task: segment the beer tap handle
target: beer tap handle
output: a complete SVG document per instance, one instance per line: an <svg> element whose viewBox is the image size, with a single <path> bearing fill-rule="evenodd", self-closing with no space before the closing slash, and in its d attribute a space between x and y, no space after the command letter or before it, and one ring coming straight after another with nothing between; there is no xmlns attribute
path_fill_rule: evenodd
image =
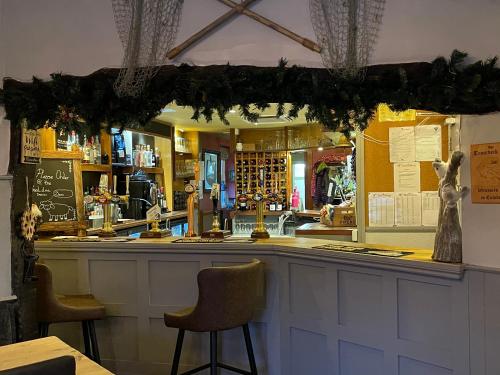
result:
<svg viewBox="0 0 500 375"><path fill-rule="evenodd" d="M113 175L113 194L116 195L117 195L117 175Z"/></svg>
<svg viewBox="0 0 500 375"><path fill-rule="evenodd" d="M130 175L126 175L126 194L127 196L131 193L129 191L130 179Z"/></svg>

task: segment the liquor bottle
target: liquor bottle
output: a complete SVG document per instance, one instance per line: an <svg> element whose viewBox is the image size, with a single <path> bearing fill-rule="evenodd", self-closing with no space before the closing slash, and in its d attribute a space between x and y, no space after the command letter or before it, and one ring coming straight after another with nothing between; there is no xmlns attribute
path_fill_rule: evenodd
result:
<svg viewBox="0 0 500 375"><path fill-rule="evenodd" d="M146 149L145 154L146 152L145 159L145 166L147 167L151 167L153 166L152 159L152 153L153 155L150 145L146 145Z"/></svg>
<svg viewBox="0 0 500 375"><path fill-rule="evenodd" d="M145 166L144 163L144 145L139 145L139 161L138 165L141 169L142 168Z"/></svg>
<svg viewBox="0 0 500 375"><path fill-rule="evenodd" d="M96 136L95 139L95 152L96 150L95 157L95 162L96 164L100 164L102 163L101 152L101 147L98 136Z"/></svg>
<svg viewBox="0 0 500 375"><path fill-rule="evenodd" d="M151 152L151 165L152 167L156 167L157 162L156 161L156 153L152 151Z"/></svg>
<svg viewBox="0 0 500 375"><path fill-rule="evenodd" d="M160 148L155 148L155 164L156 162L155 166L159 168L160 166L161 168L161 155L159 149Z"/></svg>
<svg viewBox="0 0 500 375"><path fill-rule="evenodd" d="M83 154L83 158L82 163L85 164L89 164L90 162L90 152L88 148L87 139L86 135L84 135L83 148L82 150Z"/></svg>
<svg viewBox="0 0 500 375"><path fill-rule="evenodd" d="M89 163L91 164L95 164L95 146L93 142L93 137L91 137L88 145L89 153Z"/></svg>

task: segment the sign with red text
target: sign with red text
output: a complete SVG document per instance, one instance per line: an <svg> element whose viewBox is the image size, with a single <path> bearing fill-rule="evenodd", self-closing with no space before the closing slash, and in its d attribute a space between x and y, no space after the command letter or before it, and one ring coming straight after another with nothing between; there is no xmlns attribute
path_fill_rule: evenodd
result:
<svg viewBox="0 0 500 375"><path fill-rule="evenodd" d="M471 145L470 161L471 175L471 195L472 203L487 204L500 204L500 143L489 143L485 144Z"/></svg>

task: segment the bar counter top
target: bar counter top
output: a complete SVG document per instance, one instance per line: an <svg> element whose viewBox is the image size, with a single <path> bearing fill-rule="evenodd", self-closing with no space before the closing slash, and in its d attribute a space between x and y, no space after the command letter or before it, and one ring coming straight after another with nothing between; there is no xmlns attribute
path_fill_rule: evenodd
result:
<svg viewBox="0 0 500 375"><path fill-rule="evenodd" d="M299 258L360 266L381 269L454 279L462 279L465 265L436 262L431 259L432 250L428 249L408 248L402 248L390 246L327 240L310 238L277 237L253 242L247 242L242 238L237 238L221 243L174 243L180 237L168 237L160 239L138 239L126 242L103 241L99 242L71 242L44 240L36 241L36 250L42 252L47 251L98 252L121 253L180 253L191 254L195 253L206 254L217 254L274 255L289 256ZM326 244L333 244L377 250L408 251L413 253L400 257L390 257L314 248Z"/></svg>

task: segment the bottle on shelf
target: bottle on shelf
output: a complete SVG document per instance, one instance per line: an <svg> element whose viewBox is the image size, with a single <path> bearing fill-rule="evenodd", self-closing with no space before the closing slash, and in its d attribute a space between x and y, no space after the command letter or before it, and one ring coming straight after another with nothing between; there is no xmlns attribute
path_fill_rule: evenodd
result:
<svg viewBox="0 0 500 375"><path fill-rule="evenodd" d="M152 153L150 147L150 145L146 145L146 148L144 154L145 161L144 163L144 167L152 167Z"/></svg>
<svg viewBox="0 0 500 375"><path fill-rule="evenodd" d="M95 164L95 157L96 153L95 150L95 146L93 142L93 137L91 137L88 145L89 153L89 163L91 164Z"/></svg>
<svg viewBox="0 0 500 375"><path fill-rule="evenodd" d="M101 146L99 140L99 136L96 136L95 139L95 162L96 164L100 164L102 163L101 156Z"/></svg>
<svg viewBox="0 0 500 375"><path fill-rule="evenodd" d="M89 164L90 162L90 151L88 147L87 138L85 134L84 137L83 146L82 150L83 154L83 158L82 163L85 164Z"/></svg>
<svg viewBox="0 0 500 375"><path fill-rule="evenodd" d="M156 152L151 151L151 167L157 167L156 158Z"/></svg>
<svg viewBox="0 0 500 375"><path fill-rule="evenodd" d="M158 147L156 147L155 150L155 167L161 167L161 155Z"/></svg>

